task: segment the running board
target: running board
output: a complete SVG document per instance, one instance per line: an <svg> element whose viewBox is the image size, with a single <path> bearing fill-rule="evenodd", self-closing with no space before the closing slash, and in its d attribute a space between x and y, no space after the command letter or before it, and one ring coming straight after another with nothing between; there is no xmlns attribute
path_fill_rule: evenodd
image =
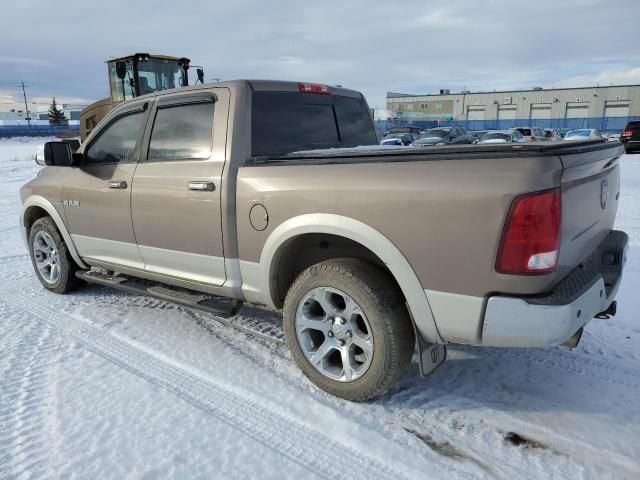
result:
<svg viewBox="0 0 640 480"><path fill-rule="evenodd" d="M222 318L228 318L234 316L242 306L242 301L167 285L160 283L118 274L113 275L99 270L80 270L75 273L78 278L90 283L94 283L136 294L149 296L206 312Z"/></svg>

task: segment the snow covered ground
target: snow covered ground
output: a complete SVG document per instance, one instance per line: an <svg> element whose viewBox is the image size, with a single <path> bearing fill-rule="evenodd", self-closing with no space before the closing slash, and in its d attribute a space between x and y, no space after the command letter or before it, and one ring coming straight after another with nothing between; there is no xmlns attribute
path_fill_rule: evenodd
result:
<svg viewBox="0 0 640 480"><path fill-rule="evenodd" d="M42 139L0 141L0 474L0 478L111 478L115 479L202 478L328 478L387 479L434 478L640 478L640 155L622 157L622 193L617 225L632 237L629 261L619 296L619 313L614 319L591 321L578 349L499 349L449 347L449 359L430 379L420 380L415 363L398 385L377 401L357 405L328 396L310 384L295 366L284 344L278 315L249 306L234 321L261 332L268 339L259 341L200 314L165 302L94 286L64 297L45 292L36 279L19 235L19 187L38 171L30 156Z"/></svg>

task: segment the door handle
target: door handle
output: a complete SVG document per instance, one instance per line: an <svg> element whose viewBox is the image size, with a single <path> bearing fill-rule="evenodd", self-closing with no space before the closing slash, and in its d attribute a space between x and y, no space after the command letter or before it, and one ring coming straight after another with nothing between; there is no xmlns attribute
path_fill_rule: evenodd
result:
<svg viewBox="0 0 640 480"><path fill-rule="evenodd" d="M108 181L107 184L108 188L119 189L126 189L127 187L127 182L125 181Z"/></svg>
<svg viewBox="0 0 640 480"><path fill-rule="evenodd" d="M190 181L188 185L188 189L190 190L201 191L214 191L215 189L215 185L213 182L207 181Z"/></svg>

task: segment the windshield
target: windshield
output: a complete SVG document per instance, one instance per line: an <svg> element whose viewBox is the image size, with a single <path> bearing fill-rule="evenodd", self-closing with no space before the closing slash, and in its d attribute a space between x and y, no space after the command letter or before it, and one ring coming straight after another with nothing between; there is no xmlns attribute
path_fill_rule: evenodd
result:
<svg viewBox="0 0 640 480"><path fill-rule="evenodd" d="M451 131L451 129L433 129L425 132L420 135L420 138L444 138L448 137Z"/></svg>
<svg viewBox="0 0 640 480"><path fill-rule="evenodd" d="M116 61L108 62L111 91L112 97L114 101L121 101L128 100L138 95L144 95L153 92L185 86L186 82L184 70L178 66L178 62L174 60L151 58L147 61L138 62L138 93L135 92L135 87L133 61L129 60L124 61L126 68L125 78L123 80L117 77Z"/></svg>
<svg viewBox="0 0 640 480"><path fill-rule="evenodd" d="M576 136L587 137L591 135L591 130L586 129L582 129L580 130L575 130L569 131L566 135L566 137L571 137Z"/></svg>
<svg viewBox="0 0 640 480"><path fill-rule="evenodd" d="M142 95L153 92L185 86L184 75L184 70L178 66L177 62L172 60L151 58L149 61L138 63L139 88L139 94Z"/></svg>
<svg viewBox="0 0 640 480"><path fill-rule="evenodd" d="M481 139L481 141L497 139L508 141L511 141L511 135L506 133L488 133L484 135L483 135Z"/></svg>

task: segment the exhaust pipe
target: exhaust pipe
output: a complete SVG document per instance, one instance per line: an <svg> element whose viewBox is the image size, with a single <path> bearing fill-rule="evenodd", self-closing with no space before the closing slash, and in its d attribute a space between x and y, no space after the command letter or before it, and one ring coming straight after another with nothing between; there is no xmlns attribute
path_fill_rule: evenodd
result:
<svg viewBox="0 0 640 480"><path fill-rule="evenodd" d="M616 315L617 311L617 301L613 301L606 310L595 315L595 318L602 319L607 319L611 317Z"/></svg>
<svg viewBox="0 0 640 480"><path fill-rule="evenodd" d="M578 344L580 341L583 331L583 327L581 327L575 334L563 343L560 345L568 347L572 349L576 348Z"/></svg>

